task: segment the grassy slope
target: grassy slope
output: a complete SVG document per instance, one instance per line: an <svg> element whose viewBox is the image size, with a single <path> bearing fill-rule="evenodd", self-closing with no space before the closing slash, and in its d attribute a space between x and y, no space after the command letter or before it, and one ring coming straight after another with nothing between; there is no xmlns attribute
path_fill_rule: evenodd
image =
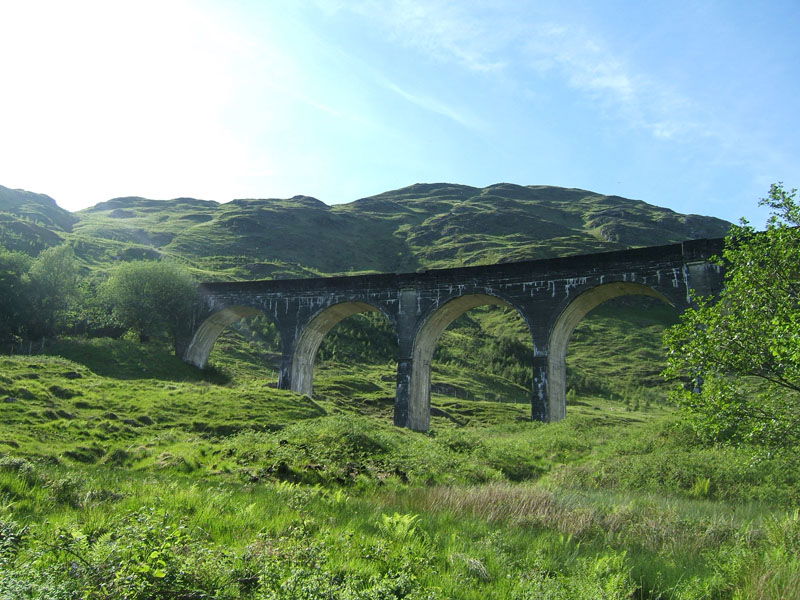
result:
<svg viewBox="0 0 800 600"><path fill-rule="evenodd" d="M32 225L72 244L83 263L98 276L120 260L168 258L186 263L200 279L302 277L334 272L390 271L524 259L678 241L686 238L721 235L728 224L718 219L679 214L643 202L572 189L501 184L480 188L449 184L420 184L333 207L302 195L286 200L237 200L226 204L186 198L162 201L131 197L107 201L73 215L58 208L49 197L2 188L0 211L14 220L26 215ZM658 369L658 327L670 321L663 311L648 311L647 324L633 331L629 314L644 314L647 305L609 307L576 332L570 355L571 387L608 394L654 382ZM530 387L529 359L530 343L517 317L490 311L475 311L460 320L444 337L436 360L441 364L452 363L500 374L516 386ZM626 356L635 356L638 367L630 368L583 347L583 339L628 337ZM439 388L464 398L457 381L441 382ZM494 396L524 398L525 390L504 388ZM274 348L248 350L266 355L267 363L274 362ZM383 331L384 346L376 352L384 358L392 348ZM351 341L345 335L337 350L346 354Z"/></svg>
<svg viewBox="0 0 800 600"><path fill-rule="evenodd" d="M547 257L673 242L691 238L723 236L728 224L718 219L680 214L639 201L562 188L500 184L481 189L451 184L420 184L332 207L312 198L297 196L291 199L237 200L225 204L189 199L156 201L139 198L119 198L79 212L74 236L102 247L106 242L129 244L132 256L138 253L179 257L199 268L226 272L235 277L264 277L301 274L305 268L314 273L412 271L416 269Z"/></svg>
<svg viewBox="0 0 800 600"><path fill-rule="evenodd" d="M349 374L333 363L319 369L316 402L263 385L259 358L238 360L239 371L203 373L179 363L159 346L142 347L123 341L74 341L47 350L48 355L2 358L0 439L7 449L0 470L0 597L22 597L26 586L37 585L41 597L57 597L54 590L77 588L78 596L102 589L113 598L140 588L141 597L170 597L180 590L211 590L220 598L304 597L413 598L674 598L739 597L794 598L800 570L796 556L800 522L784 509L799 502L796 465L781 458L753 460L747 451L700 447L667 408L654 405L636 410L597 396L576 396L563 423L548 425L520 421L525 405L438 398L452 418L434 417L432 434L424 435L389 426L387 365L349 365ZM474 397L503 385L449 365L448 378L457 379Z"/></svg>
<svg viewBox="0 0 800 600"><path fill-rule="evenodd" d="M517 316L497 310L473 310L444 334L434 365L432 434L424 435L390 427L394 379L390 339L380 325L358 317L341 323L321 347L313 401L268 386L276 359L274 337L263 323L250 323L220 339L212 359L217 369L202 373L183 364L157 346L143 347L125 340L67 340L45 349L45 356L0 358L0 550L0 597L154 597L285 598L310 597L385 598L796 598L800 587L800 519L788 509L800 502L796 458L754 456L746 450L700 447L653 389L658 369L658 331L674 317L653 304L624 302L599 308L577 328L570 349L571 394L567 420L554 426L527 422L526 373L506 357L530 351ZM186 200L159 203L125 198L84 211L73 231L62 230L88 265L100 271L116 260L162 255L183 261L208 278L307 275L334 270L408 270L674 241L653 236L670 230L676 239L722 234L723 223L678 215L646 204L574 190L503 185L480 189L442 184L406 188L339 207L327 207L309 198L223 204ZM300 234L320 230L318 252Z"/></svg>
<svg viewBox="0 0 800 600"><path fill-rule="evenodd" d="M35 254L48 247L61 244L66 233L70 231L77 217L57 206L54 200L48 196L19 190L14 190L0 186L0 240L7 249Z"/></svg>

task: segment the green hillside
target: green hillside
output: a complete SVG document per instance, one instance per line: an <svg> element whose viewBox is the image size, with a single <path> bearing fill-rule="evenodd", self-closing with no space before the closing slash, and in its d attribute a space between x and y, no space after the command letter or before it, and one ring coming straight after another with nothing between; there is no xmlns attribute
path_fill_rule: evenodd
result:
<svg viewBox="0 0 800 600"><path fill-rule="evenodd" d="M515 312L486 306L465 313L442 335L432 367L432 427L427 435L391 426L396 343L379 314L356 315L335 326L318 351L313 399L273 387L278 350L275 328L263 317L246 318L229 327L214 346L210 368L201 371L180 361L158 335L146 344L108 322L98 285L119 262L171 258L203 279L309 276L338 272L397 271L542 257L723 235L727 223L713 218L681 215L640 202L575 190L502 184L481 189L447 184L417 185L334 207L313 199L212 201L118 198L70 215L45 196L0 188L0 243L32 256L63 242L72 246L82 269L83 313L72 317L70 336L15 340L0 359L0 599L451 600L606 600L797 599L800 588L800 466L795 453L766 455L748 448L705 445L668 404L658 374L664 361L659 334L677 315L650 299L623 298L600 306L576 328L570 345L567 419L554 425L529 421L531 347L523 323ZM26 274L2 273L5 286L24 285ZM32 261L6 252L6 270Z"/></svg>
<svg viewBox="0 0 800 600"><path fill-rule="evenodd" d="M235 373L203 372L178 362L163 346L118 340L64 339L35 356L7 356L0 360L0 598L73 598L364 599L606 599L797 598L799 521L794 507L800 498L796 458L755 456L748 450L703 446L669 409L646 401L635 407L592 394L573 395L565 422L549 425L526 421L526 406L439 396L430 435L390 426L391 382L385 382L386 365L359 366L329 363L319 370L316 400L264 386L259 358L239 356ZM449 363L437 372L472 396L486 396L508 387L501 376L480 376Z"/></svg>
<svg viewBox="0 0 800 600"><path fill-rule="evenodd" d="M0 214L10 225L0 229L0 243L10 249L28 250L18 240L26 236L37 242L29 247L33 254L43 247L68 240L85 263L93 265L144 258L175 257L209 273L246 278L370 271L387 272L531 259L660 244L705 237L721 237L729 224L717 218L681 214L643 202L576 189L498 184L482 188L449 184L419 184L332 207L310 197L238 200L224 203L186 198L162 201L133 197L113 199L72 214L59 208L49 196L0 187Z"/></svg>
<svg viewBox="0 0 800 600"><path fill-rule="evenodd" d="M31 254L37 254L45 248L61 244L66 234L71 231L73 224L79 220L76 216L59 207L53 199L48 196L20 190L14 190L0 186L0 244L10 250L19 251Z"/></svg>
<svg viewBox="0 0 800 600"><path fill-rule="evenodd" d="M223 204L189 199L156 201L139 198L117 198L76 213L75 237L83 242L126 244L131 248L115 258L162 255L179 257L200 268L246 278L265 278L290 274L358 272L399 272L425 268L519 260L669 243L687 239L723 236L728 224L718 219L676 213L641 202L584 191L550 187L500 184L483 188L446 184L420 184L344 204L329 206L313 198L298 196L289 199L237 200ZM89 249L78 252L89 257Z"/></svg>
<svg viewBox="0 0 800 600"><path fill-rule="evenodd" d="M95 281L102 281L106 272L120 261L170 259L186 264L200 280L304 277L336 273L391 272L547 257L669 243L693 238L722 236L729 224L716 218L681 214L642 202L575 189L498 184L482 188L450 184L419 184L331 207L311 197L238 200L226 203L186 198L161 201L135 197L116 198L72 214L60 209L49 196L0 188L0 216L16 226L0 229L0 244L34 254L44 246L67 242ZM644 299L621 301L603 307L577 328L569 355L570 387L622 397L624 391L657 384L662 362L658 332L675 319L675 314ZM506 390L491 397L525 400L530 383L531 342L518 315L494 309L475 309L454 323L442 339L434 363L502 374L517 391ZM357 316L344 321L325 340L319 358L359 363L392 360L395 351L384 323ZM277 368L277 341L268 323L241 323L236 327L250 331L250 353L260 354L270 370ZM227 364L221 348L236 356L246 349L232 331L219 341L212 361ZM457 397L464 385L441 381L435 389L450 389ZM359 348L358 340L377 336L382 342L369 349Z"/></svg>

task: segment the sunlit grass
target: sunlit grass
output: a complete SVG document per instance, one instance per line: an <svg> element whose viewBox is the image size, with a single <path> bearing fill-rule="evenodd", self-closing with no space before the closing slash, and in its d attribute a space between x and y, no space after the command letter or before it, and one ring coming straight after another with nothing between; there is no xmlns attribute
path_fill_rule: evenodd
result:
<svg viewBox="0 0 800 600"><path fill-rule="evenodd" d="M316 369L315 400L270 387L261 375L258 352L242 344L234 362L209 375L186 367L188 377L159 375L172 358L159 346L128 348L129 341L74 341L62 344L61 356L16 356L2 359L0 408L0 560L0 597L87 595L105 586L121 597L138 588L157 598L199 589L220 598L296 598L304 585L308 597L419 598L784 598L796 598L800 528L793 508L799 502L796 459L700 445L671 408L657 400L635 402L605 394L570 393L567 420L553 424L530 422L527 402L495 402L497 394L518 385L491 372L472 375L455 361L436 366L440 378L480 400L436 394L433 405L448 413L433 417L431 433L421 434L390 425L395 378L391 361L362 364L328 361ZM125 379L111 377L116 360Z"/></svg>

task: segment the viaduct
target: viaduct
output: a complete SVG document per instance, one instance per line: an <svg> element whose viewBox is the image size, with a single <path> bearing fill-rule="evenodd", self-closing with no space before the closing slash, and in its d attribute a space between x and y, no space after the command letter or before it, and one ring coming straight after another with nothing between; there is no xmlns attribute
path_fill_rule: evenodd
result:
<svg viewBox="0 0 800 600"><path fill-rule="evenodd" d="M698 239L675 244L576 256L419 272L301 279L205 283L200 285L201 304L177 347L184 360L203 368L218 336L229 325L240 318L262 313L274 322L280 334L282 358L278 386L311 396L313 391L313 366L317 350L326 334L340 321L356 313L375 311L382 313L393 327L398 343L396 399L394 409L394 424L425 432L430 423L430 382L431 362L438 338L451 322L465 312L481 305L499 305L514 308L528 325L534 349L531 415L533 420L556 421L566 417L566 352L572 330L587 313L606 300L625 295L647 295L680 309L691 305L690 289L702 295L716 295L722 287L722 272L709 258L722 252L723 239Z"/></svg>

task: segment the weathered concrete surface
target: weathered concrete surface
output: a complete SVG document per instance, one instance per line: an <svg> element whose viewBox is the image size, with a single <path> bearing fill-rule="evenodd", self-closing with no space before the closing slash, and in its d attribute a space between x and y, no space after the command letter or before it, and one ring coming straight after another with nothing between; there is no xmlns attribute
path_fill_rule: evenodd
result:
<svg viewBox="0 0 800 600"><path fill-rule="evenodd" d="M717 294L722 284L722 272L708 258L721 252L723 239L701 239L677 244L570 257L410 273L288 280L205 283L200 286L202 307L188 322L179 350L185 361L204 367L214 342L223 329L237 319L262 312L275 323L280 334L282 357L279 386L312 395L314 358L323 338L336 323L351 315L372 310L383 314L395 330L399 347L394 423L417 430L428 430L430 417L430 362L440 335L453 320L471 308L491 304L514 307L529 327L534 350L531 414L535 420L554 421L564 418L566 407L566 352L571 332L587 313L602 302L621 295L648 295L681 309L689 306L691 288L703 295Z"/></svg>

